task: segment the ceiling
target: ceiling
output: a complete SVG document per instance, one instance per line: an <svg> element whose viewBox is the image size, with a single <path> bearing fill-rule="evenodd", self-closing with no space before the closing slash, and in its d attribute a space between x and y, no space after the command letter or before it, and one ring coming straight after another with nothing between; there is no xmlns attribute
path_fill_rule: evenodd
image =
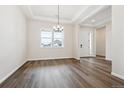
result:
<svg viewBox="0 0 124 93"><path fill-rule="evenodd" d="M94 26L105 25L103 24L109 21L111 21L112 15L112 11L111 6L109 6L96 13L92 16L83 21L81 24L85 26Z"/></svg>
<svg viewBox="0 0 124 93"><path fill-rule="evenodd" d="M33 16L38 16L46 18L49 18L56 19L58 14L58 9L57 11L58 6L56 5L43 5L41 6L37 5L39 6L36 5L34 6L30 6L31 9L33 14L35 15ZM63 20L71 21L76 15L77 14L81 13L80 12L80 10L84 9L88 6L74 5L76 6L72 5L67 5L69 6L65 5L61 5L60 8L60 18Z"/></svg>
<svg viewBox="0 0 124 93"><path fill-rule="evenodd" d="M110 20L111 18L111 6L97 5L60 5L60 19L61 23L66 23L75 24L77 23L81 25L94 26L100 24L99 22L107 20ZM57 22L57 5L31 5L27 6L23 6L21 7L24 12L29 19L42 20L46 21L50 21ZM95 19L95 23L94 21Z"/></svg>

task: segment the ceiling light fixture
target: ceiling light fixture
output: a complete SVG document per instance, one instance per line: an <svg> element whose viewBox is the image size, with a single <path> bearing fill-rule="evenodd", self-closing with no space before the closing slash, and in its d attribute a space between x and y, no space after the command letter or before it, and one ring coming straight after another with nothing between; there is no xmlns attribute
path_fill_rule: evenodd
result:
<svg viewBox="0 0 124 93"><path fill-rule="evenodd" d="M57 26L53 26L53 30L56 32L62 32L64 29L64 27L60 25L60 21L59 8L59 4L58 7L58 22Z"/></svg>

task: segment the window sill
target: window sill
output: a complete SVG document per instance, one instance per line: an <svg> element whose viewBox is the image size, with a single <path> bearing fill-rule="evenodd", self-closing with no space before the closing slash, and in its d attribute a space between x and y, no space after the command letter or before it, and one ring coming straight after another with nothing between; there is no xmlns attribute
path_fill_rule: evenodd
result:
<svg viewBox="0 0 124 93"><path fill-rule="evenodd" d="M41 47L39 48L46 49L63 49L65 47Z"/></svg>

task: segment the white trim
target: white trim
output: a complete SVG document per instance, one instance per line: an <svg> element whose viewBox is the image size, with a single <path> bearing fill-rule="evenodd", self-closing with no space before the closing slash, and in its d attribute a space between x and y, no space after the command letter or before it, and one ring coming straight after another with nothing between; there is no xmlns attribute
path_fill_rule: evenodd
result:
<svg viewBox="0 0 124 93"><path fill-rule="evenodd" d="M82 18L80 18L80 20L78 22L79 24L83 22L87 19L89 18L103 9L107 7L104 5L100 6L100 5L96 6L92 6L86 11L85 12L83 15L86 15Z"/></svg>
<svg viewBox="0 0 124 93"><path fill-rule="evenodd" d="M29 12L32 18L33 16L34 18L34 15L30 7L31 6L27 6Z"/></svg>
<svg viewBox="0 0 124 93"><path fill-rule="evenodd" d="M81 27L91 27L91 28L95 26L91 24L80 24Z"/></svg>
<svg viewBox="0 0 124 93"><path fill-rule="evenodd" d="M3 82L15 72L22 66L27 62L29 61L36 60L44 60L57 59L64 59L69 58L69 59L74 57L59 57L57 58L39 58L29 59L25 61L23 62L25 63L23 63L19 66L14 69L4 77L0 80L0 84ZM73 59L79 60L81 59L75 58Z"/></svg>
<svg viewBox="0 0 124 93"><path fill-rule="evenodd" d="M107 23L112 21L111 16L107 18L102 21L96 23L93 27L99 28L104 27Z"/></svg>
<svg viewBox="0 0 124 93"><path fill-rule="evenodd" d="M119 78L124 80L124 76L118 74L113 72L111 72L111 76L112 75Z"/></svg>
<svg viewBox="0 0 124 93"><path fill-rule="evenodd" d="M16 71L23 65L27 62L27 60L25 61L19 66L14 69L4 77L0 80L0 84L3 82L9 77Z"/></svg>
<svg viewBox="0 0 124 93"><path fill-rule="evenodd" d="M113 60L109 58L105 58L105 60L111 61Z"/></svg>
<svg viewBox="0 0 124 93"><path fill-rule="evenodd" d="M80 24L81 23L87 19L95 14L103 9L107 8L109 6L102 5L98 5L94 6L90 5L87 5L86 7L81 10L80 11L80 12L75 15L72 19L63 19L59 20L63 23L72 24L76 23L75 22ZM35 20L46 21L57 22L57 19L55 18L48 17L38 16L34 15L33 11L32 10L30 5L26 6L22 6L21 5L22 9L27 16L29 18Z"/></svg>
<svg viewBox="0 0 124 93"><path fill-rule="evenodd" d="M32 12L31 6L29 6L27 7L29 12L32 19L35 20L48 21L57 22L57 19L55 18L44 17L42 16L43 17L34 15L33 10ZM62 23L66 23L71 24L71 20L62 19L62 21L60 18L60 20Z"/></svg>
<svg viewBox="0 0 124 93"><path fill-rule="evenodd" d="M33 16L33 18L31 19L35 20L46 21L57 22L57 19L55 18L45 17L41 16L43 17L39 16ZM60 19L61 22L64 23L71 24L72 23L71 20Z"/></svg>
<svg viewBox="0 0 124 93"><path fill-rule="evenodd" d="M72 22L75 22L86 10L91 6L89 5L84 8L72 18Z"/></svg>
<svg viewBox="0 0 124 93"><path fill-rule="evenodd" d="M65 59L72 58L74 57L57 57L55 58L29 58L28 61L37 60L47 60L60 59ZM77 58L73 58L75 59L77 59Z"/></svg>
<svg viewBox="0 0 124 93"><path fill-rule="evenodd" d="M78 57L72 57L75 58L73 59L80 60L80 58Z"/></svg>
<svg viewBox="0 0 124 93"><path fill-rule="evenodd" d="M103 27L109 22L111 22L110 16L109 18L105 19L102 21L98 22L94 24L81 24L81 27L85 26L86 27L90 27L99 28Z"/></svg>
<svg viewBox="0 0 124 93"><path fill-rule="evenodd" d="M81 56L80 58L85 57L96 57L96 55L89 55L85 56Z"/></svg>
<svg viewBox="0 0 124 93"><path fill-rule="evenodd" d="M25 14L27 18L32 19L34 16L29 6L28 5L26 6L20 6L20 8L21 8L23 13Z"/></svg>

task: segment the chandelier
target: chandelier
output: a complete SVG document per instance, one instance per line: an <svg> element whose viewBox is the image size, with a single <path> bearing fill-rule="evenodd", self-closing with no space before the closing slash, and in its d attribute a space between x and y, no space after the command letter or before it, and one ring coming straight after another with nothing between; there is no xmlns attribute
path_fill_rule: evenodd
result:
<svg viewBox="0 0 124 93"><path fill-rule="evenodd" d="M60 21L59 8L59 4L58 6L58 16L57 14L58 20L58 24L55 26L53 26L53 30L56 32L62 32L64 29L64 27L60 25Z"/></svg>

